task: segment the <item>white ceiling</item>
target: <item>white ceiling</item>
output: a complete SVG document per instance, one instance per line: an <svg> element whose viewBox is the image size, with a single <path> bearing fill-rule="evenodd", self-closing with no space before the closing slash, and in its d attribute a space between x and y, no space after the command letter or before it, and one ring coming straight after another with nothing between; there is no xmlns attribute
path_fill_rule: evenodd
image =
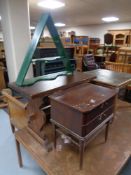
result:
<svg viewBox="0 0 131 175"><path fill-rule="evenodd" d="M118 22L131 22L131 0L60 0L58 1L65 2L66 6L58 9L52 10L51 9L51 13L55 22L62 22L66 24L68 26L76 26L92 24L98 24L103 23L101 20L102 17L111 16L116 16L120 18L120 21ZM46 12L48 11L44 8L37 6L37 3L43 0L29 0L30 7L31 25L36 25L37 22L41 14Z"/></svg>

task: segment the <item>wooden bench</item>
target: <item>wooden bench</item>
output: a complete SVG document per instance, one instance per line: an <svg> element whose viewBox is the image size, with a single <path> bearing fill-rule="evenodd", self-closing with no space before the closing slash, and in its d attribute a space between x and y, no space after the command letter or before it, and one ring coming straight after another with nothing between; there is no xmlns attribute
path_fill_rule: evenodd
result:
<svg viewBox="0 0 131 175"><path fill-rule="evenodd" d="M19 100L14 97L10 94L5 91L3 91L3 95L5 99L5 100L7 103L9 113L9 117L12 131L14 134L15 128L20 129L21 129L28 125L29 118L28 103L23 103Z"/></svg>
<svg viewBox="0 0 131 175"><path fill-rule="evenodd" d="M32 156L36 161L41 168L49 174L51 174L50 169L47 164L46 159L46 155L47 157L48 153L46 149L45 147L44 149L44 141L43 143L38 141L34 136L33 133L30 132L30 128L26 127L27 128L24 128L15 132L15 136L17 149L18 158L19 162L19 166L21 167L23 166L21 153L20 148L20 144L22 144L25 148Z"/></svg>

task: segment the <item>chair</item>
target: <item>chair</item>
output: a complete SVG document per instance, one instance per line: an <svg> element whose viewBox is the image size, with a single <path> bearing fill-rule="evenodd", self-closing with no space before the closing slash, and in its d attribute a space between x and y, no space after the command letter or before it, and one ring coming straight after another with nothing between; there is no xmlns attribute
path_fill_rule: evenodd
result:
<svg viewBox="0 0 131 175"><path fill-rule="evenodd" d="M115 46L113 46L113 35L109 33L106 33L104 36L104 49L103 53L107 55L108 57L110 52L111 53L114 52L114 54L117 50L117 47Z"/></svg>
<svg viewBox="0 0 131 175"><path fill-rule="evenodd" d="M106 33L104 36L104 45L113 45L113 35L109 33Z"/></svg>
<svg viewBox="0 0 131 175"><path fill-rule="evenodd" d="M31 109L30 111L29 104L27 102L22 102L22 100L24 101L24 99L19 100L12 96L12 95L5 91L2 92L4 93L2 93L8 105L9 115L10 123L12 131L13 132L15 137L16 147L18 158L20 168L21 167L23 166L22 161L22 159L20 147L20 142L22 145L23 141L24 140L19 140L17 136L19 135L18 133L28 132L28 136L30 133L30 135L40 143L41 143L41 145L47 144L48 143L44 139L40 138L36 131L31 128L31 120L35 120L33 122L37 121L36 122L35 125L39 124L37 122L39 118L37 114L37 118L35 115L32 111ZM26 140L26 135L22 135L22 138L23 136ZM30 145L26 145L28 146L28 149L30 149ZM33 118L36 117L36 120Z"/></svg>
<svg viewBox="0 0 131 175"><path fill-rule="evenodd" d="M29 117L30 117L28 109L28 103L25 103L25 104L19 100L12 96L12 95L5 91L2 92L2 93L8 105L9 116L11 128L13 133L17 134L16 127L18 131L19 130L26 128L28 125ZM19 166L21 167L23 166L22 163L22 158L20 148L20 144L17 140L15 135L16 148L18 157Z"/></svg>
<svg viewBox="0 0 131 175"><path fill-rule="evenodd" d="M86 54L85 56L84 54L83 60L84 66L87 71L93 70L98 68L98 66L95 62L95 60L93 54Z"/></svg>
<svg viewBox="0 0 131 175"><path fill-rule="evenodd" d="M20 129L21 129L27 126L28 125L29 117L28 105L26 102L25 104L8 93L4 91L1 93L3 94L6 101L8 105L9 116L11 128L13 133L15 132L15 128Z"/></svg>
<svg viewBox="0 0 131 175"><path fill-rule="evenodd" d="M111 62L116 62L117 58L117 53L113 53L115 52L111 53L109 60Z"/></svg>

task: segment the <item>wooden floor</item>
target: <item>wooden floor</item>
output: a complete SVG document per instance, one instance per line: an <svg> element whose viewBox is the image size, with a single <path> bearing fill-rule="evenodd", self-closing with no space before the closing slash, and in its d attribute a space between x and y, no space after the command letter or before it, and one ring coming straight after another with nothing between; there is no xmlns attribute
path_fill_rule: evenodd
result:
<svg viewBox="0 0 131 175"><path fill-rule="evenodd" d="M78 151L76 147L70 144L64 144L62 140L59 137L57 148L57 150L54 150L48 153L44 148L44 146L35 141L33 137L25 130L23 134L20 130L17 136L20 141L26 148L28 144L28 150L43 170L47 172L47 174L52 175L116 175L120 169L124 164L128 158L131 153L131 107L125 108L119 107L114 121L110 128L109 137L107 143L104 143L104 130L87 146L84 156L84 163L83 170L79 171L79 156ZM129 106L129 104L121 102L120 105ZM24 138L22 137L24 133ZM51 136L50 141L51 142Z"/></svg>

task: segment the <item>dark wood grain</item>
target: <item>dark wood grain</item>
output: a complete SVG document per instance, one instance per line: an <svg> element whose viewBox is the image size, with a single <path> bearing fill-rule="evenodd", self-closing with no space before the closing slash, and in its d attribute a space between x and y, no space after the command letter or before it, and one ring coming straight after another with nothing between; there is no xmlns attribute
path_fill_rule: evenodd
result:
<svg viewBox="0 0 131 175"><path fill-rule="evenodd" d="M80 85L78 85L76 86L63 91L57 92L50 96L51 99L54 99L55 97L55 101L56 101L63 104L65 106L72 108L77 111L82 112L82 113L89 112L100 105L107 101L107 100L115 95L115 91L107 88L106 87L102 87L97 85L95 85L88 83L84 83Z"/></svg>
<svg viewBox="0 0 131 175"><path fill-rule="evenodd" d="M12 90L16 92L23 97L27 98L29 108L31 112L32 114L33 112L33 116L34 117L30 118L30 123L27 125L43 139L45 137L44 128L44 127L46 123L46 117L45 110L44 112L41 108L45 102L45 101L43 102L44 97L46 97L52 93L58 91L56 90L64 89L80 84L86 81L88 81L87 82L91 80L96 77L90 75L88 76L82 73L78 72L74 72L74 74L73 75L65 76L58 77L57 79L50 81L44 81L38 82L35 84L31 86L21 87L17 86L16 83L10 83L9 86Z"/></svg>
<svg viewBox="0 0 131 175"><path fill-rule="evenodd" d="M96 76L95 80L94 78L93 81L94 82L100 84L109 86L109 87L111 86L115 88L118 88L124 86L130 82L131 80L131 74L127 73L123 73L122 71L122 73L108 70L102 69L98 69L96 70L85 72L85 74L89 76L89 75Z"/></svg>
<svg viewBox="0 0 131 175"><path fill-rule="evenodd" d="M86 74L79 72L74 72L73 75L65 76L61 76L57 78L54 80L46 81L42 81L38 82L31 86L21 87L17 86L15 82L14 83L10 83L9 86L11 89L17 92L23 96L28 98L32 98L44 96L47 96L53 92L60 89L65 88L79 84L85 81L88 81L96 77L97 76L87 75Z"/></svg>
<svg viewBox="0 0 131 175"><path fill-rule="evenodd" d="M82 169L83 161L84 148L89 139L99 132L100 129L109 123L110 120L112 120L114 112L115 106L115 98L116 94L115 90L100 86L86 83L84 83L60 92L58 92L50 96L51 102L51 122L53 123L54 127L54 135L56 135L56 131L60 132L59 131L59 128L64 132L69 135L70 135L76 139L74 140L78 140L78 144L76 141L76 145L78 145L80 154L80 169ZM105 140L107 140L108 132L108 126L105 133ZM54 141L54 146L56 146L56 141ZM75 142L73 139L73 143Z"/></svg>
<svg viewBox="0 0 131 175"><path fill-rule="evenodd" d="M44 146L39 142L35 138L31 133L29 133L27 129L20 130L16 132L16 137L20 144L22 144L42 169L44 171L49 175L116 175L120 169L124 164L130 154L131 146L130 148L131 142L130 136L131 130L131 121L130 108L125 109L119 109L118 114L119 112L119 117L114 121L110 130L109 138L107 143L103 145L103 132L96 137L88 146L84 153L84 161L83 168L80 172L78 167L79 161L79 157L78 152L75 146L68 144L66 144L59 142L62 146L62 150L54 150L47 152ZM49 133L50 138L50 143L54 142L53 141L53 132L52 128L49 124L47 128ZM27 165L30 169L30 166L23 160L23 164L26 169ZM121 101L119 105L124 105L128 106L129 104ZM57 142L59 141L60 137L58 137ZM122 116L124 112L124 117ZM127 132L123 132L123 130L126 131Z"/></svg>
<svg viewBox="0 0 131 175"><path fill-rule="evenodd" d="M90 129L94 129L94 126L91 125L94 123L95 127L106 118L113 113L113 108L115 104L115 97L116 93L115 90L114 90L96 85L85 83L80 85L70 88L59 93L59 92L54 94L50 96L51 102L51 118L65 127L69 129L74 132L80 136L84 136L92 130ZM105 113L106 114L102 116L100 121L97 117L99 118L104 111ZM85 130L89 130L86 133ZM92 123L90 126L91 121ZM88 126L88 129L84 129L87 128ZM96 120L96 122L93 121Z"/></svg>

